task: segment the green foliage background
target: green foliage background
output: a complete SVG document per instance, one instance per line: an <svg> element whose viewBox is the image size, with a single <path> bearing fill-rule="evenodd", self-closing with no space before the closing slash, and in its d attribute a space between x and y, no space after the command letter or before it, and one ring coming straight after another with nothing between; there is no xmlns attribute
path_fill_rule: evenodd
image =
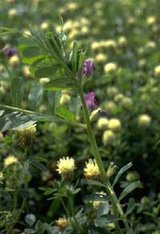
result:
<svg viewBox="0 0 160 234"><path fill-rule="evenodd" d="M1 130L5 130L0 137L0 170L3 171L5 158L11 154L15 155L24 167L22 171L15 171L19 176L23 174L28 184L28 193L22 194L27 200L27 212L36 214L39 219L47 222L56 219L61 212L56 213L56 208L50 209L50 201L47 201L39 187L46 187L59 179L56 170L56 163L59 158L68 155L75 158L78 170L75 181L83 175L84 162L90 157L91 153L86 134L81 127L76 125L76 118L66 111L64 116L63 109L54 111L62 96L60 90L68 88L68 83L64 83L62 88L57 81L53 91L53 81L60 77L65 79L65 74L57 69L57 63L54 68L50 66L50 57L46 58L46 64L40 64L39 70L33 62L34 57L42 56L44 51L36 50L32 42L31 50L25 49L21 35L28 30L42 31L63 29L69 39L66 47L70 48L72 40L77 40L87 53L87 57L93 58L96 66L95 74L86 84L85 89L96 92L99 104L109 119L116 118L120 120L122 125L120 132L116 133L116 139L110 144L104 145L102 137L104 131L97 128L97 118L93 123L96 136L102 157L107 166L111 160L120 168L130 162L134 164L117 189L117 194L124 185L140 177L143 187L132 194L136 202L134 211L130 218L133 223L137 233L151 233L160 229L159 218L159 206L160 149L159 145L160 137L160 75L155 75L155 69L160 63L160 18L159 14L160 0L135 0L67 1L19 0L15 1L0 1L0 27L2 27L0 37L0 104L11 106L26 110L27 116L17 113L11 114L11 110L5 108L5 112L0 114L0 124ZM14 130L8 129L17 127L21 122L35 123L37 116L41 122L37 124L37 130L34 136L21 136ZM12 63L4 56L3 49L6 44L17 48L19 52L19 60L17 64ZM143 114L148 115L151 119L151 123L147 126L138 125L138 117ZM12 202L12 193L4 190L5 196L1 210L7 204L8 208ZM106 63L114 63L118 66L115 72L109 74L104 71ZM65 108L71 110L75 102L75 94L71 93L73 98L70 105L66 104ZM27 75L24 67L26 63L31 65L30 70L32 74ZM44 85L41 79L45 77L50 78L50 82ZM55 122L50 121L50 116L55 113ZM59 122L57 117L62 117L64 121ZM104 55L104 59L99 59L98 55ZM99 44L96 49L94 45L95 41ZM65 123L72 120L71 126ZM121 99L117 99L118 95L123 95ZM109 41L107 47L104 41ZM85 194L85 187L81 194ZM152 23L151 17L155 19ZM125 37L125 42L121 39ZM26 186L22 184L22 188Z"/></svg>

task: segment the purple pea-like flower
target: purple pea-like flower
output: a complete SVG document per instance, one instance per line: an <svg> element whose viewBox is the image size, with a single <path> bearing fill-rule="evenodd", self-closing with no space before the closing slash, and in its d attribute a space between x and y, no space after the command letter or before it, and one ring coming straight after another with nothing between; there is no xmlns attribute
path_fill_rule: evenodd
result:
<svg viewBox="0 0 160 234"><path fill-rule="evenodd" d="M86 104L87 108L92 111L96 109L97 109L98 105L96 98L96 96L95 92L92 91L92 92L87 93L84 97Z"/></svg>
<svg viewBox="0 0 160 234"><path fill-rule="evenodd" d="M16 48L7 47L6 46L3 50L4 55L8 58L13 57L11 56L17 55L18 52Z"/></svg>
<svg viewBox="0 0 160 234"><path fill-rule="evenodd" d="M92 60L89 59L84 61L83 70L83 76L87 77L91 76L94 72L95 70L95 66Z"/></svg>

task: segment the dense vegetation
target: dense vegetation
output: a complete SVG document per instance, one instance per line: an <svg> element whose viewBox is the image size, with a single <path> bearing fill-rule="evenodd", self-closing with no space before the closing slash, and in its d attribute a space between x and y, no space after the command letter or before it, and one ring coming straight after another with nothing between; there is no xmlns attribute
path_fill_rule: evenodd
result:
<svg viewBox="0 0 160 234"><path fill-rule="evenodd" d="M160 194L159 187L160 169L160 42L160 0L111 0L89 1L12 0L0 1L0 233L14 234L18 233L57 234L64 233L97 234L109 233L160 234Z"/></svg>

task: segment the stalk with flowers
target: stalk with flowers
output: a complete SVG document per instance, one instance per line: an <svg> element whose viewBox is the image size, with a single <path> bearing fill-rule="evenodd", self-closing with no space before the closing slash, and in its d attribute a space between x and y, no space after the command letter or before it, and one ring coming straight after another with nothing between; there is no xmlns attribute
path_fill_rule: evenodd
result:
<svg viewBox="0 0 160 234"><path fill-rule="evenodd" d="M86 82L91 78L95 71L95 66L92 60L89 59L85 60L85 53L79 46L78 42L73 42L72 48L68 49L69 47L66 36L63 32L58 33L48 32L46 33L33 31L31 36L26 35L18 40L20 44L19 48L24 62L29 65L34 76L38 79L44 77L50 76L51 78L47 84L37 84L35 83L29 95L29 98L32 104L36 109L45 89L48 90L48 100L50 108L50 115L40 114L36 111L25 110L19 107L4 106L2 107L25 113L28 118L29 119L23 118L18 125L18 120L21 116L17 116L14 112L14 121L16 117L17 119L16 127L26 123L34 123L37 121L61 121L72 125L81 127L85 130L87 130L87 135L90 143L93 159L89 159L84 170L84 174L87 179L88 183L92 182L101 186L105 190L110 207L110 217L115 225L116 233L124 233L133 234L132 228L128 222L127 217L122 208L120 201L129 193L139 186L139 182L131 184L123 190L119 198L117 196L114 190L114 187L123 173L131 167L131 163L121 168L115 177L112 184L109 179L115 172L116 167L112 162L106 170L99 151L94 133L91 120L93 113L99 115L98 103L96 99L96 94L93 90L85 94L84 90ZM76 168L74 160L71 158L67 157L59 160L57 164L57 171L62 177L62 184L58 184L58 191L61 191L61 201L67 215L69 221L78 233L87 233L79 222L74 209L75 194L79 192L79 190L74 188L71 183L73 177L73 173ZM65 90L71 90L74 96L74 103L70 109L63 108L59 107L55 90L59 90L63 92ZM76 118L79 113L81 108L83 109L84 121L79 123ZM68 220L58 220L57 223L61 223L62 226L67 226ZM11 117L9 127L15 127L13 122ZM19 104L21 96L16 96ZM65 190L63 186L63 182L67 184ZM55 76L53 76L53 72L55 72Z"/></svg>

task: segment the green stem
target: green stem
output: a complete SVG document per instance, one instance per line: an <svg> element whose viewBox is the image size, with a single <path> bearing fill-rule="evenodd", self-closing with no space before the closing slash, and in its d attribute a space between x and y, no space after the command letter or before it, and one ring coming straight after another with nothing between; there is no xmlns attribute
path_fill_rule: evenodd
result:
<svg viewBox="0 0 160 234"><path fill-rule="evenodd" d="M99 152L95 137L93 131L89 116L89 114L85 101L83 93L83 89L82 86L78 80L77 83L77 87L82 104L83 108L84 115L87 126L87 130L93 154L99 169L102 181L106 184L106 189L111 199L112 205L113 205L115 214L119 214L120 218L122 219L126 229L129 234L133 233L130 228L127 221L122 209L120 205L117 197L111 185L111 184L106 175L104 166ZM118 233L123 233L118 224L118 223L116 224Z"/></svg>

